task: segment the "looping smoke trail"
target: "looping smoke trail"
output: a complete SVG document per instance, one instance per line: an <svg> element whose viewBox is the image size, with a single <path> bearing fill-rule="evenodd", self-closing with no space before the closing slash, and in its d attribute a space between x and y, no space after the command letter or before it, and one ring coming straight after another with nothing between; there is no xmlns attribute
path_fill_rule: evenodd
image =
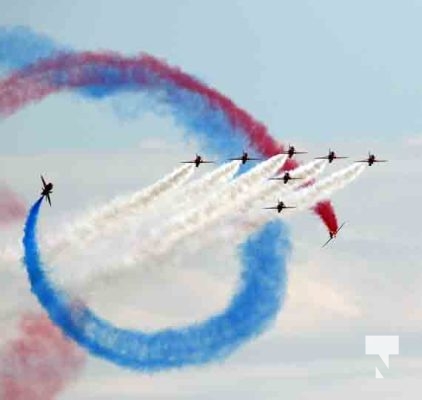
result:
<svg viewBox="0 0 422 400"><path fill-rule="evenodd" d="M23 242L25 254L24 260L32 290L55 324L61 328L63 332L92 354L99 356L124 367L152 372L170 368L201 364L227 356L241 344L261 333L274 318L284 296L286 280L285 261L290 248L285 229L278 223L270 223L261 231L253 235L242 247L242 259L244 267L241 277L241 283L230 303L224 311L205 320L179 329L170 328L151 333L118 328L98 317L82 304L75 302L64 293L54 287L40 261L36 235L37 219L43 199L39 199L31 208L26 222Z"/></svg>
<svg viewBox="0 0 422 400"><path fill-rule="evenodd" d="M284 150L284 147L268 134L266 127L234 104L231 100L187 74L148 55L135 58L126 58L117 54L85 53L77 53L60 54L48 59L34 58L34 64L26 66L6 79L0 82L0 114L7 116L32 101L38 101L52 93L64 90L84 89L79 92L95 99L131 89L148 91L151 97L169 107L176 122L188 127L200 136L203 146L227 159L230 149L251 147L261 155L270 157ZM314 210L322 219L329 230L336 230L338 226L336 218L330 203L325 202ZM284 167L285 171L296 168L298 164L295 160L289 158Z"/></svg>
<svg viewBox="0 0 422 400"><path fill-rule="evenodd" d="M265 126L255 121L244 111L235 106L230 100L193 78L149 56L129 59L113 54L79 53L81 54L64 54L29 66L0 83L0 113L6 115L33 100L39 100L52 93L62 90L75 90L92 98L100 98L124 90L145 90L155 100L160 102L168 107L176 122L194 133L206 149L226 159L234 148L251 148L261 155L271 156L283 149L267 132ZM52 289L36 270L32 270L33 290L44 300L44 305L50 306L50 316L56 321L65 319L65 326L75 327L75 318L80 316L88 327L92 327L97 336L82 336L78 330L71 331L80 339L79 343L84 344L94 352L124 365L127 360L121 361L121 353L116 354L116 348L110 349L107 344L100 343L107 338L103 328L110 328L105 322L94 318L80 306L80 313L69 304L65 309L57 307L57 299L51 291L46 297L39 295L43 288ZM256 288L254 288L250 305L241 311L235 320L243 322L248 313L253 312L251 317L263 315L256 312L256 307L267 307L266 311L264 320L271 320L278 308L266 305L275 303L260 303L259 298L255 298ZM272 229L281 230L282 226L278 224L271 224L264 228L259 248L265 250L270 246L268 253L261 255L275 257L275 260L268 260L272 266L284 261L281 255L271 251L275 232L264 232ZM258 333L262 324L255 324L257 328L249 328L249 333L246 338ZM290 169L297 166L293 160L286 163L285 168ZM132 348L127 343L123 355L130 354ZM337 221L329 220L323 215L322 217L327 226ZM267 286L265 295L274 296L278 289L273 293ZM265 283L272 284L279 282L271 277ZM246 274L253 274L253 268L249 265ZM105 332L116 336L114 330L105 329ZM67 319L69 313L76 317L72 320ZM27 255L34 255L28 247ZM30 256L25 260L30 263Z"/></svg>
<svg viewBox="0 0 422 400"><path fill-rule="evenodd" d="M275 316L284 293L285 275L285 259L288 243L283 238L286 233L282 223L270 223L259 233L244 243L242 257L245 267L242 277L242 284L226 311L203 322L195 324L183 330L164 330L153 336L119 330L94 315L80 304L75 305L67 296L54 288L46 276L39 262L34 233L36 218L41 202L38 201L28 216L25 238L25 260L31 283L32 289L48 312L50 317L68 335L92 353L124 366L141 369L152 370L205 362L227 354L245 341L260 333ZM51 93L70 89L92 98L99 98L122 91L131 90L145 90L152 99L163 103L168 107L176 122L195 134L203 147L223 158L227 158L233 149L244 148L268 157L278 153L281 147L267 132L266 128L215 90L207 87L195 79L149 56L129 59L113 54L82 53L78 54L66 54L28 66L0 83L0 114L7 115L33 100L40 100Z"/></svg>

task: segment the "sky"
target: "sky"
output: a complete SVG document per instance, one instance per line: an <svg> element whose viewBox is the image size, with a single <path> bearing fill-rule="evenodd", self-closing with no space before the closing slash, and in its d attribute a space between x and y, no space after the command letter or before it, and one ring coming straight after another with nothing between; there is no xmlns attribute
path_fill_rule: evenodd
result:
<svg viewBox="0 0 422 400"><path fill-rule="evenodd" d="M0 6L0 27L24 26L67 48L78 50L112 50L131 56L145 51L176 65L225 94L267 126L275 138L310 151L301 160L325 154L329 147L354 159L364 157L369 150L391 162L367 169L361 178L332 198L340 220L348 222L338 239L322 250L327 234L321 223L309 211L288 220L293 246L289 269L288 296L275 324L263 335L239 349L224 362L151 375L129 372L89 356L86 367L57 399L280 399L352 399L358 395L364 399L414 399L422 374L422 304L419 294L422 289L420 220L422 155L422 57L418 54L422 3L415 1L390 2L380 1L190 1L42 1L4 0ZM73 94L60 94L28 107L0 123L0 180L14 190L28 206L39 191L38 170L57 183L53 206L40 225L57 233L65 222L123 192L130 192L155 181L196 150L196 144L182 141L183 132L168 119L139 111L139 98L121 97L94 103ZM152 329L209 315L227 301L238 274L238 263L229 244L223 249L210 247L162 273L141 272L120 281L122 290L108 287L82 291L97 310L115 321L144 320L138 327ZM38 309L22 277L2 271L2 292L7 294L2 328L12 336L18 311ZM400 335L400 355L390 358L390 370L383 369L386 380L374 380L374 367L383 368L376 356L364 356L364 337L371 334ZM0 228L2 245L12 245L21 238L22 223ZM121 295L123 303L113 309L115 296ZM98 255L89 255L89 261L99 261ZM71 262L85 262L83 254Z"/></svg>

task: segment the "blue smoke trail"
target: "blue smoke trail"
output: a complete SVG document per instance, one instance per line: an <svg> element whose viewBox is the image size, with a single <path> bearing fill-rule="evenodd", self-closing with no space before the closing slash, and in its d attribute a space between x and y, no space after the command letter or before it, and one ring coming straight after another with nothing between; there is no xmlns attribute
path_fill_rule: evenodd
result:
<svg viewBox="0 0 422 400"><path fill-rule="evenodd" d="M225 311L206 320L180 329L167 329L149 334L138 331L120 329L95 315L85 306L72 299L65 293L57 289L49 279L40 260L36 238L36 225L41 203L41 198L34 205L30 211L25 227L24 244L25 255L24 260L33 292L54 322L62 329L64 333L92 353L122 366L139 370L152 371L181 366L199 364L218 359L230 353L241 344L262 332L274 318L284 297L286 281L286 257L290 248L287 229L280 223L270 223L241 246L240 250L243 267L240 286ZM96 75L102 84L92 84L76 91L95 100L127 91L144 91L150 100L148 105L155 112L160 112L158 104L167 107L166 112L172 115L176 123L184 126L190 135L194 135L204 149L218 155L221 160L233 155L232 149L250 149L250 145L240 128L232 125L223 110L213 107L201 95L181 88L169 82L164 82L150 71L132 71L144 75L144 87L136 80L111 67L87 65L87 73ZM20 68L45 57L51 56L61 49L50 40L26 30L0 31L0 63L9 68ZM57 73L52 81L59 86L66 83L67 77L65 73ZM27 47L28 51L21 52Z"/></svg>
<svg viewBox="0 0 422 400"><path fill-rule="evenodd" d="M152 71L140 70L133 71L131 76L116 68L108 66L99 66L87 65L88 75L96 75L101 84L91 84L77 90L78 94L94 99L99 100L125 92L135 92L146 91L148 97L142 100L142 112L151 111L159 114L164 113L172 116L176 124L185 128L187 138L194 136L203 151L211 153L213 157L221 161L234 156L238 156L242 150L248 150L252 158L261 156L256 152L240 129L232 125L223 111L213 107L199 94L179 87L156 76ZM46 37L23 27L15 28L0 28L0 66L16 69L23 68L41 59L53 56L69 50ZM68 78L66 73L56 73L52 80L59 86L65 84ZM143 87L139 85L139 80L135 79L135 75L142 75L145 83ZM243 172L249 169L250 165L244 165L241 170ZM232 153L235 148L237 153Z"/></svg>
<svg viewBox="0 0 422 400"><path fill-rule="evenodd" d="M37 222L42 199L39 199L31 208L26 222L23 242L24 248L24 260L32 290L41 304L47 311L52 321L62 329L64 333L90 352L124 367L151 372L171 368L200 364L220 359L235 350L239 345L261 333L274 318L284 297L286 282L286 257L290 247L285 228L280 223L270 223L259 232L254 234L241 247L241 256L243 263L240 286L226 309L220 314L214 316L205 321L178 329L166 329L151 333L145 333L141 331L117 328L97 316L85 306L75 302L65 293L57 289L50 280L40 259L36 236Z"/></svg>
<svg viewBox="0 0 422 400"><path fill-rule="evenodd" d="M47 58L58 52L59 48L54 41L47 37L36 33L27 28L22 26L16 27L7 27L9 28L0 27L0 65L7 70L25 67L29 65L35 61L43 58Z"/></svg>

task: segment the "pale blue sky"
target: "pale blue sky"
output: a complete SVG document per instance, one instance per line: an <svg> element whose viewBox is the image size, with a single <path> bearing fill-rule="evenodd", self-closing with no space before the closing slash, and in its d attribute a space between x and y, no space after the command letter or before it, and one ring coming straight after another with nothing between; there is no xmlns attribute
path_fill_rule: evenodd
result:
<svg viewBox="0 0 422 400"><path fill-rule="evenodd" d="M290 220L295 245L291 267L290 296L276 326L258 340L244 347L224 364L150 377L137 376L92 358L80 379L60 398L67 399L171 399L342 399L384 399L392 393L398 398L409 399L414 389L419 388L422 369L418 339L422 330L422 275L420 271L421 239L418 222L421 201L422 141L422 58L419 45L422 35L422 1L300 1L95 1L45 1L3 0L0 5L0 26L25 26L75 50L115 50L129 55L145 51L177 65L215 87L268 126L273 135L288 142L295 142L312 152L301 159L325 152L330 145L345 155L363 156L369 148L394 162L367 170L361 179L333 198L341 219L349 221L340 238L324 253L320 249L327 232L310 212ZM110 110L110 101L93 103L73 95L59 95L27 109L0 123L0 180L7 181L30 201L39 189L38 170L46 171L58 185L50 215L60 221L124 190L132 190L163 175L195 150L179 141L172 143L160 141L167 134L180 133L169 121L149 115L144 118L124 120ZM403 357L392 361L392 379L381 386L372 379L374 364L363 355L364 334L402 334ZM101 298L107 308L107 291ZM20 227L10 235L20 237ZM159 138L151 147L150 137Z"/></svg>
<svg viewBox="0 0 422 400"><path fill-rule="evenodd" d="M164 58L203 79L231 97L265 123L276 136L297 141L311 140L334 143L341 138L347 141L361 138L391 139L419 133L422 127L422 59L418 51L422 28L420 24L422 4L415 1L392 2L374 1L339 2L335 1L262 1L75 1L71 3L66 1L5 1L1 5L0 25L24 25L49 36L58 43L77 49L113 49L129 54L145 51ZM87 142L86 136L79 141L72 135L60 135L54 141L46 132L47 146L59 147L62 139L65 147ZM24 127L12 125L14 133L10 149L23 146L20 136L28 137ZM117 141L123 146L129 135L116 136L103 134L103 140ZM63 122L55 102L49 123ZM34 121L43 132L49 130L43 117L38 113ZM93 145L101 140L91 132ZM95 116L85 115L86 120L91 119L101 124ZM73 143L64 137L74 137Z"/></svg>

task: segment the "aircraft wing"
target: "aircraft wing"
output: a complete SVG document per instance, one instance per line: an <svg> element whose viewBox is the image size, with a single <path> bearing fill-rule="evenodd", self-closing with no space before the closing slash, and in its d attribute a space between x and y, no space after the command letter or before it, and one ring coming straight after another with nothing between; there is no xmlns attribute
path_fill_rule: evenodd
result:
<svg viewBox="0 0 422 400"><path fill-rule="evenodd" d="M324 247L333 239L334 239L335 236L331 237L324 243L322 247ZM346 222L342 223L338 229L337 228L336 235L337 235L340 230L344 227L345 223Z"/></svg>
<svg viewBox="0 0 422 400"><path fill-rule="evenodd" d="M367 159L365 160L358 160L354 162L363 162L367 163L370 161Z"/></svg>
<svg viewBox="0 0 422 400"><path fill-rule="evenodd" d="M296 206L285 206L282 208L286 209L290 209L297 208Z"/></svg>
<svg viewBox="0 0 422 400"><path fill-rule="evenodd" d="M337 156L334 158L339 159L346 159L350 157L342 156Z"/></svg>
<svg viewBox="0 0 422 400"><path fill-rule="evenodd" d="M265 207L262 209L265 209L274 210L272 209L276 210L279 208L277 207ZM285 206L284 208L286 208Z"/></svg>
<svg viewBox="0 0 422 400"><path fill-rule="evenodd" d="M42 175L41 174L41 179L42 181L44 189L47 185Z"/></svg>
<svg viewBox="0 0 422 400"><path fill-rule="evenodd" d="M345 224L345 222L341 224L337 231L337 233L342 229Z"/></svg>
<svg viewBox="0 0 422 400"><path fill-rule="evenodd" d="M328 156L325 156L321 157L315 157L315 159L329 159L329 157Z"/></svg>
<svg viewBox="0 0 422 400"><path fill-rule="evenodd" d="M230 158L227 160L232 161L236 161L234 160L238 161L242 161L242 158Z"/></svg>
<svg viewBox="0 0 422 400"><path fill-rule="evenodd" d="M179 163L190 163L194 164L197 162L193 161L183 161Z"/></svg>
<svg viewBox="0 0 422 400"><path fill-rule="evenodd" d="M388 162L388 160L376 160L373 162Z"/></svg>
<svg viewBox="0 0 422 400"><path fill-rule="evenodd" d="M294 154L308 154L308 152L299 151L295 151Z"/></svg>
<svg viewBox="0 0 422 400"><path fill-rule="evenodd" d="M205 164L206 163L215 163L215 161L202 161L200 162Z"/></svg>
<svg viewBox="0 0 422 400"><path fill-rule="evenodd" d="M285 178L281 177L271 177L273 178L269 178L269 180L282 180Z"/></svg>
<svg viewBox="0 0 422 400"><path fill-rule="evenodd" d="M261 158L248 158L248 160L253 161L259 161L263 159Z"/></svg>
<svg viewBox="0 0 422 400"><path fill-rule="evenodd" d="M51 195L47 194L45 195L50 206L51 206L51 201L50 196Z"/></svg>

